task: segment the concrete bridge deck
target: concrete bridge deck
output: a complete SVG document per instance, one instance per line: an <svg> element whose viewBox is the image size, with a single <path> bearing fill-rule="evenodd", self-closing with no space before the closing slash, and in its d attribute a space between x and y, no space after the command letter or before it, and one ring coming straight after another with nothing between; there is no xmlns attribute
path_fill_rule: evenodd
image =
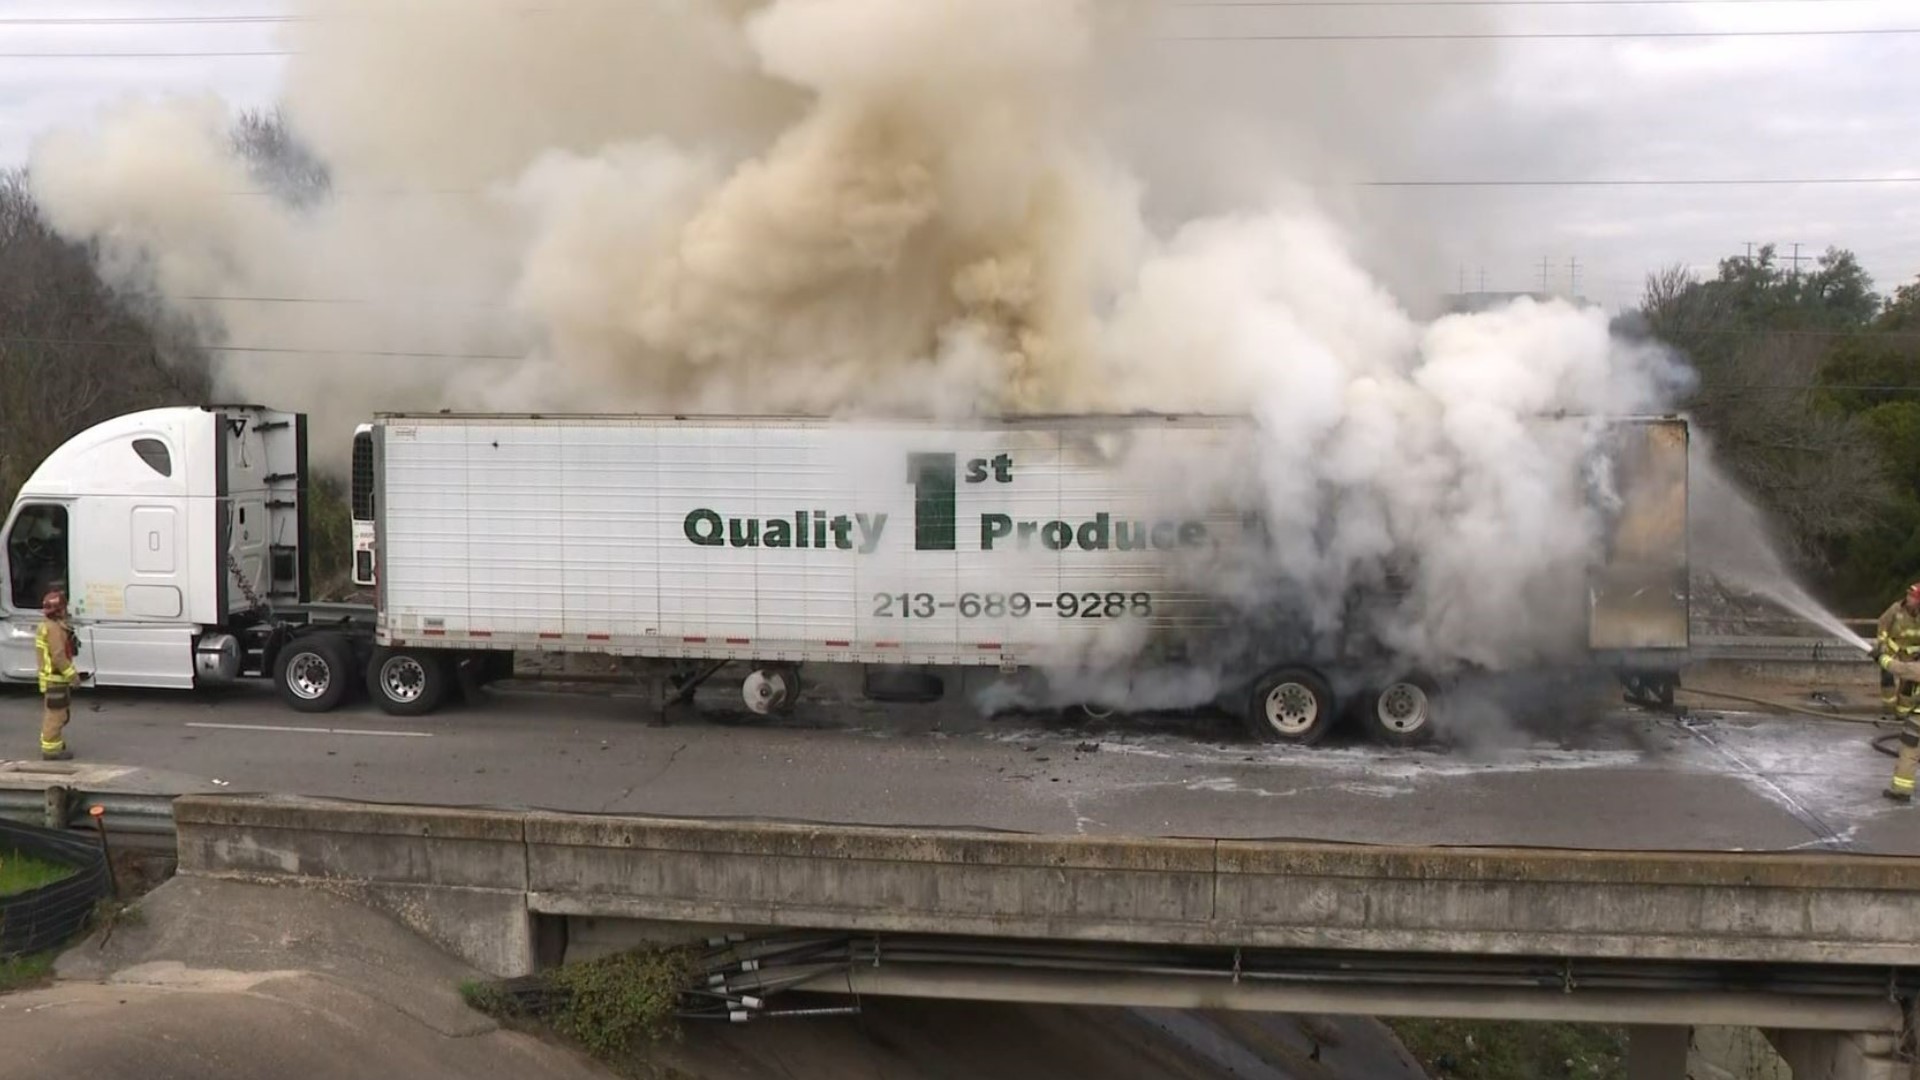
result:
<svg viewBox="0 0 1920 1080"><path fill-rule="evenodd" d="M1121 957L1142 967L1133 980L1139 1005L1181 1000L1332 1011L1719 1023L1889 1031L1904 1020L1894 994L1920 965L1913 929L1920 906L1920 859L1796 854L1715 855L1370 847L1264 841L1011 836L975 832L698 821L402 806L249 796L183 796L175 805L182 873L342 889L388 911L481 968L510 976L557 958L569 926L587 920L818 932L895 939L960 938L1137 950ZM1301 969L1306 951L1424 963L1435 993L1375 979L1370 989L1325 967L1318 986L1282 986L1267 974ZM861 975L871 992L922 992L967 973L964 964L934 974L906 966ZM1064 1001L1099 990L1104 1002L1129 980L1070 977L1094 956L1075 954L1044 992ZM1473 966L1513 960L1563 961L1564 979L1479 979ZM1015 981L1034 994L1036 971Z"/></svg>

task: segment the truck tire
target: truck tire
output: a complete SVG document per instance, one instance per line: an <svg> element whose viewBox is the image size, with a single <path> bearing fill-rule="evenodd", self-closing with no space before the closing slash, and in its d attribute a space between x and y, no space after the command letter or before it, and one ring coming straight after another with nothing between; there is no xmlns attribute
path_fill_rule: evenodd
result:
<svg viewBox="0 0 1920 1080"><path fill-rule="evenodd" d="M296 711L307 713L321 713L333 710L346 702L353 689L351 644L338 634L311 634L288 642L280 649L275 659L273 678L283 702Z"/></svg>
<svg viewBox="0 0 1920 1080"><path fill-rule="evenodd" d="M1413 673L1401 677L1363 695L1360 712L1361 723L1369 738L1383 744L1402 747L1424 744L1433 737L1436 725L1435 707L1439 694L1436 682L1425 674Z"/></svg>
<svg viewBox="0 0 1920 1080"><path fill-rule="evenodd" d="M1256 682L1246 702L1244 720L1251 734L1261 741L1311 745L1323 739L1336 721L1333 693L1324 678L1307 668L1290 667L1271 670Z"/></svg>
<svg viewBox="0 0 1920 1080"><path fill-rule="evenodd" d="M452 679L447 663L438 653L428 650L379 648L374 651L367 668L367 688L374 702L387 714L401 716L421 716L431 713L445 701Z"/></svg>

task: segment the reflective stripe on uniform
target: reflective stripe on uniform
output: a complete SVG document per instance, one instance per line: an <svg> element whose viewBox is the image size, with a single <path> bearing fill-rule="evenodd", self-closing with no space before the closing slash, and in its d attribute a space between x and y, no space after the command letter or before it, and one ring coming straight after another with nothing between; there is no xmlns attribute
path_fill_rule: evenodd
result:
<svg viewBox="0 0 1920 1080"><path fill-rule="evenodd" d="M1892 780L1890 786L1896 790L1912 792L1915 787L1915 782L1913 778L1909 777L1905 777L1895 776Z"/></svg>
<svg viewBox="0 0 1920 1080"><path fill-rule="evenodd" d="M51 622L43 621L37 628L35 638L39 662L38 674L39 688L43 694L51 688L68 686L77 679L77 673L72 662L71 630L63 628L68 638L66 651L68 655L61 657L57 666L48 634Z"/></svg>

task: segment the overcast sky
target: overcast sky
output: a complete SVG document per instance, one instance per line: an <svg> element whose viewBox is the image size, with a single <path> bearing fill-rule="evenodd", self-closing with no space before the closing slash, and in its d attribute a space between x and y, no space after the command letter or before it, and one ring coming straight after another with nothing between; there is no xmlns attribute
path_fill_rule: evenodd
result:
<svg viewBox="0 0 1920 1080"><path fill-rule="evenodd" d="M1377 180L1669 180L1920 177L1920 34L1860 36L1460 41L1221 41L1165 43L1201 71L1236 65L1274 71L1308 63L1329 77L1325 101L1273 100L1275 115L1328 105L1336 94L1387 148L1361 155ZM1804 255L1835 245L1854 249L1884 291L1920 273L1920 184L1814 186L1341 188L1351 212L1384 221L1407 255L1396 285L1444 291L1460 282L1502 291L1539 288L1544 257L1548 288L1567 291L1570 260L1578 259L1580 292L1611 306L1632 301L1649 269L1677 262L1705 268L1749 242L1801 243ZM45 26L27 20L271 14L285 10L272 0L0 0L0 161L6 167L25 161L34 137L54 126L86 123L95 109L121 96L211 92L240 105L271 104L284 61L276 57L50 57L49 53L240 52L276 48L272 24L170 25L152 22ZM1696 32L1920 27L1913 0L1718 0L1714 2L1437 4L1421 8L1297 6L1239 4L1183 13L1176 30L1210 35ZM1415 124L1366 113L1367 89L1422 65L1467 73L1447 94L1425 102ZM1388 95L1379 108L1405 114L1407 106ZM1240 108L1264 108L1257 91Z"/></svg>

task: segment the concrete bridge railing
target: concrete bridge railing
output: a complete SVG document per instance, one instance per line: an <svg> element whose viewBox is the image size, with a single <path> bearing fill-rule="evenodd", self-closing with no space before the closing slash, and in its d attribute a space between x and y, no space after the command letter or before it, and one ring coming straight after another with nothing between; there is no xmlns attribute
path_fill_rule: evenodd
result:
<svg viewBox="0 0 1920 1080"><path fill-rule="evenodd" d="M1404 953L1796 964L1920 966L1920 860L1855 856L1405 848L1257 841L1056 837L841 826L678 820L364 804L275 797L195 795L175 803L181 872L355 889L482 968L505 975L527 972L536 962L535 917L547 915L884 933L937 933L1065 941L1353 950Z"/></svg>

